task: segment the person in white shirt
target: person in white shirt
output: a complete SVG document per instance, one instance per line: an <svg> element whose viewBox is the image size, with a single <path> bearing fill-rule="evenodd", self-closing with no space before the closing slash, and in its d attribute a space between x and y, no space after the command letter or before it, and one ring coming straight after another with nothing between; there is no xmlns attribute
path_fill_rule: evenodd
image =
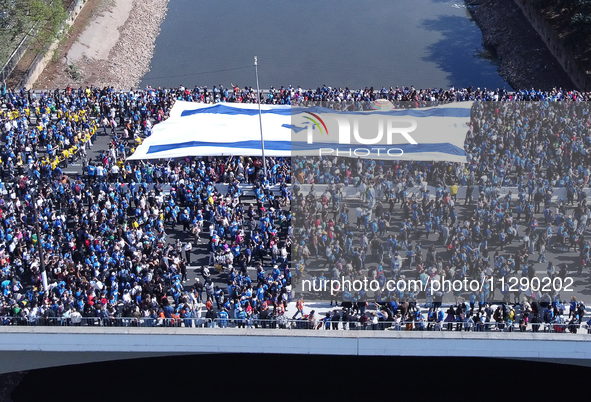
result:
<svg viewBox="0 0 591 402"><path fill-rule="evenodd" d="M111 168L112 179L116 181L117 180L119 176L120 170L119 166L117 164L113 164L113 165Z"/></svg>
<svg viewBox="0 0 591 402"><path fill-rule="evenodd" d="M103 179L104 174L104 170L103 166L99 165L96 168L96 175L99 181L102 181Z"/></svg>
<svg viewBox="0 0 591 402"><path fill-rule="evenodd" d="M70 320L72 324L77 326L81 324L82 319L82 315L75 309L73 309L70 315Z"/></svg>
<svg viewBox="0 0 591 402"><path fill-rule="evenodd" d="M357 207L355 210L357 219L357 229L359 229L361 224L363 223L363 210L361 207Z"/></svg>
<svg viewBox="0 0 591 402"><path fill-rule="evenodd" d="M185 258L187 262L187 266L190 266L191 262L191 258L192 244L189 240L184 246Z"/></svg>

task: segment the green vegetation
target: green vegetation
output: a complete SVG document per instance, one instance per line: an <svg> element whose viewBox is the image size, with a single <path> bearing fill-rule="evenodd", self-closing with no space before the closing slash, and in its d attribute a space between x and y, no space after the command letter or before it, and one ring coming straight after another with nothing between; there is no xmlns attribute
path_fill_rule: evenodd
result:
<svg viewBox="0 0 591 402"><path fill-rule="evenodd" d="M574 12L571 18L571 25L579 28L588 34L591 30L591 0L568 0L575 3Z"/></svg>
<svg viewBox="0 0 591 402"><path fill-rule="evenodd" d="M28 45L29 48L35 51L41 51L45 46L53 41L56 37L67 17L67 13L64 6L64 2L70 3L66 0L0 0L0 66L4 64L10 55L28 33L30 38Z"/></svg>
<svg viewBox="0 0 591 402"><path fill-rule="evenodd" d="M80 74L77 68L74 64L70 64L67 71L71 79L76 80L80 79Z"/></svg>
<svg viewBox="0 0 591 402"><path fill-rule="evenodd" d="M540 12L544 17L553 27L565 45L575 56L581 66L589 66L591 63L591 0L535 0Z"/></svg>
<svg viewBox="0 0 591 402"><path fill-rule="evenodd" d="M591 0L538 0L538 4L542 12L553 12L561 15L561 17L568 21L571 28L575 28L581 32L591 32Z"/></svg>

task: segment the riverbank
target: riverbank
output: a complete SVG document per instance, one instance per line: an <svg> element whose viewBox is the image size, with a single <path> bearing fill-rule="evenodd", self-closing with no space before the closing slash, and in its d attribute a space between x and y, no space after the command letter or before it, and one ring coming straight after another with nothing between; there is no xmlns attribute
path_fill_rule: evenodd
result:
<svg viewBox="0 0 591 402"><path fill-rule="evenodd" d="M514 88L532 88L546 90L561 87L567 89L575 89L574 85L568 76L552 55L542 40L531 26L513 0L483 1L481 5L469 7L471 15L482 31L484 45L495 52L499 61L499 74Z"/></svg>
<svg viewBox="0 0 591 402"><path fill-rule="evenodd" d="M52 61L46 68L35 84L34 88L63 88L67 86L112 86L118 89L126 89L138 86L142 77L149 70L156 39L160 31L160 26L165 17L169 0L99 0L87 5L87 17L74 26L69 37L58 50Z"/></svg>

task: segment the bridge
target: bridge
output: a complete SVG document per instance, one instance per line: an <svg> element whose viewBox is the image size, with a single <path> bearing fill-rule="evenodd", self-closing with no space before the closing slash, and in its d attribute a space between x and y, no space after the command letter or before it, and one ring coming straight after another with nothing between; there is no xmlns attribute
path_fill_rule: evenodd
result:
<svg viewBox="0 0 591 402"><path fill-rule="evenodd" d="M382 356L484 357L529 360L591 366L591 336L587 334L518 332L392 331L323 331L284 329L224 328L140 327L67 327L24 326L0 326L0 373L84 363L140 358L213 353L218 354L244 353Z"/></svg>

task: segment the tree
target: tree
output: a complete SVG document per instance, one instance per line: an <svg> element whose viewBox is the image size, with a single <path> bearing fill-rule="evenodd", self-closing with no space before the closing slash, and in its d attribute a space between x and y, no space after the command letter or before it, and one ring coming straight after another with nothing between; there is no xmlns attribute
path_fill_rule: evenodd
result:
<svg viewBox="0 0 591 402"><path fill-rule="evenodd" d="M575 5L574 12L571 17L571 25L576 28L581 30L583 34L591 32L591 0L575 0Z"/></svg>
<svg viewBox="0 0 591 402"><path fill-rule="evenodd" d="M28 33L33 40L31 44L40 50L53 40L55 39L67 17L67 13L64 8L63 0L0 0L0 9L3 10L0 16L2 29L9 31L13 39L22 34Z"/></svg>

